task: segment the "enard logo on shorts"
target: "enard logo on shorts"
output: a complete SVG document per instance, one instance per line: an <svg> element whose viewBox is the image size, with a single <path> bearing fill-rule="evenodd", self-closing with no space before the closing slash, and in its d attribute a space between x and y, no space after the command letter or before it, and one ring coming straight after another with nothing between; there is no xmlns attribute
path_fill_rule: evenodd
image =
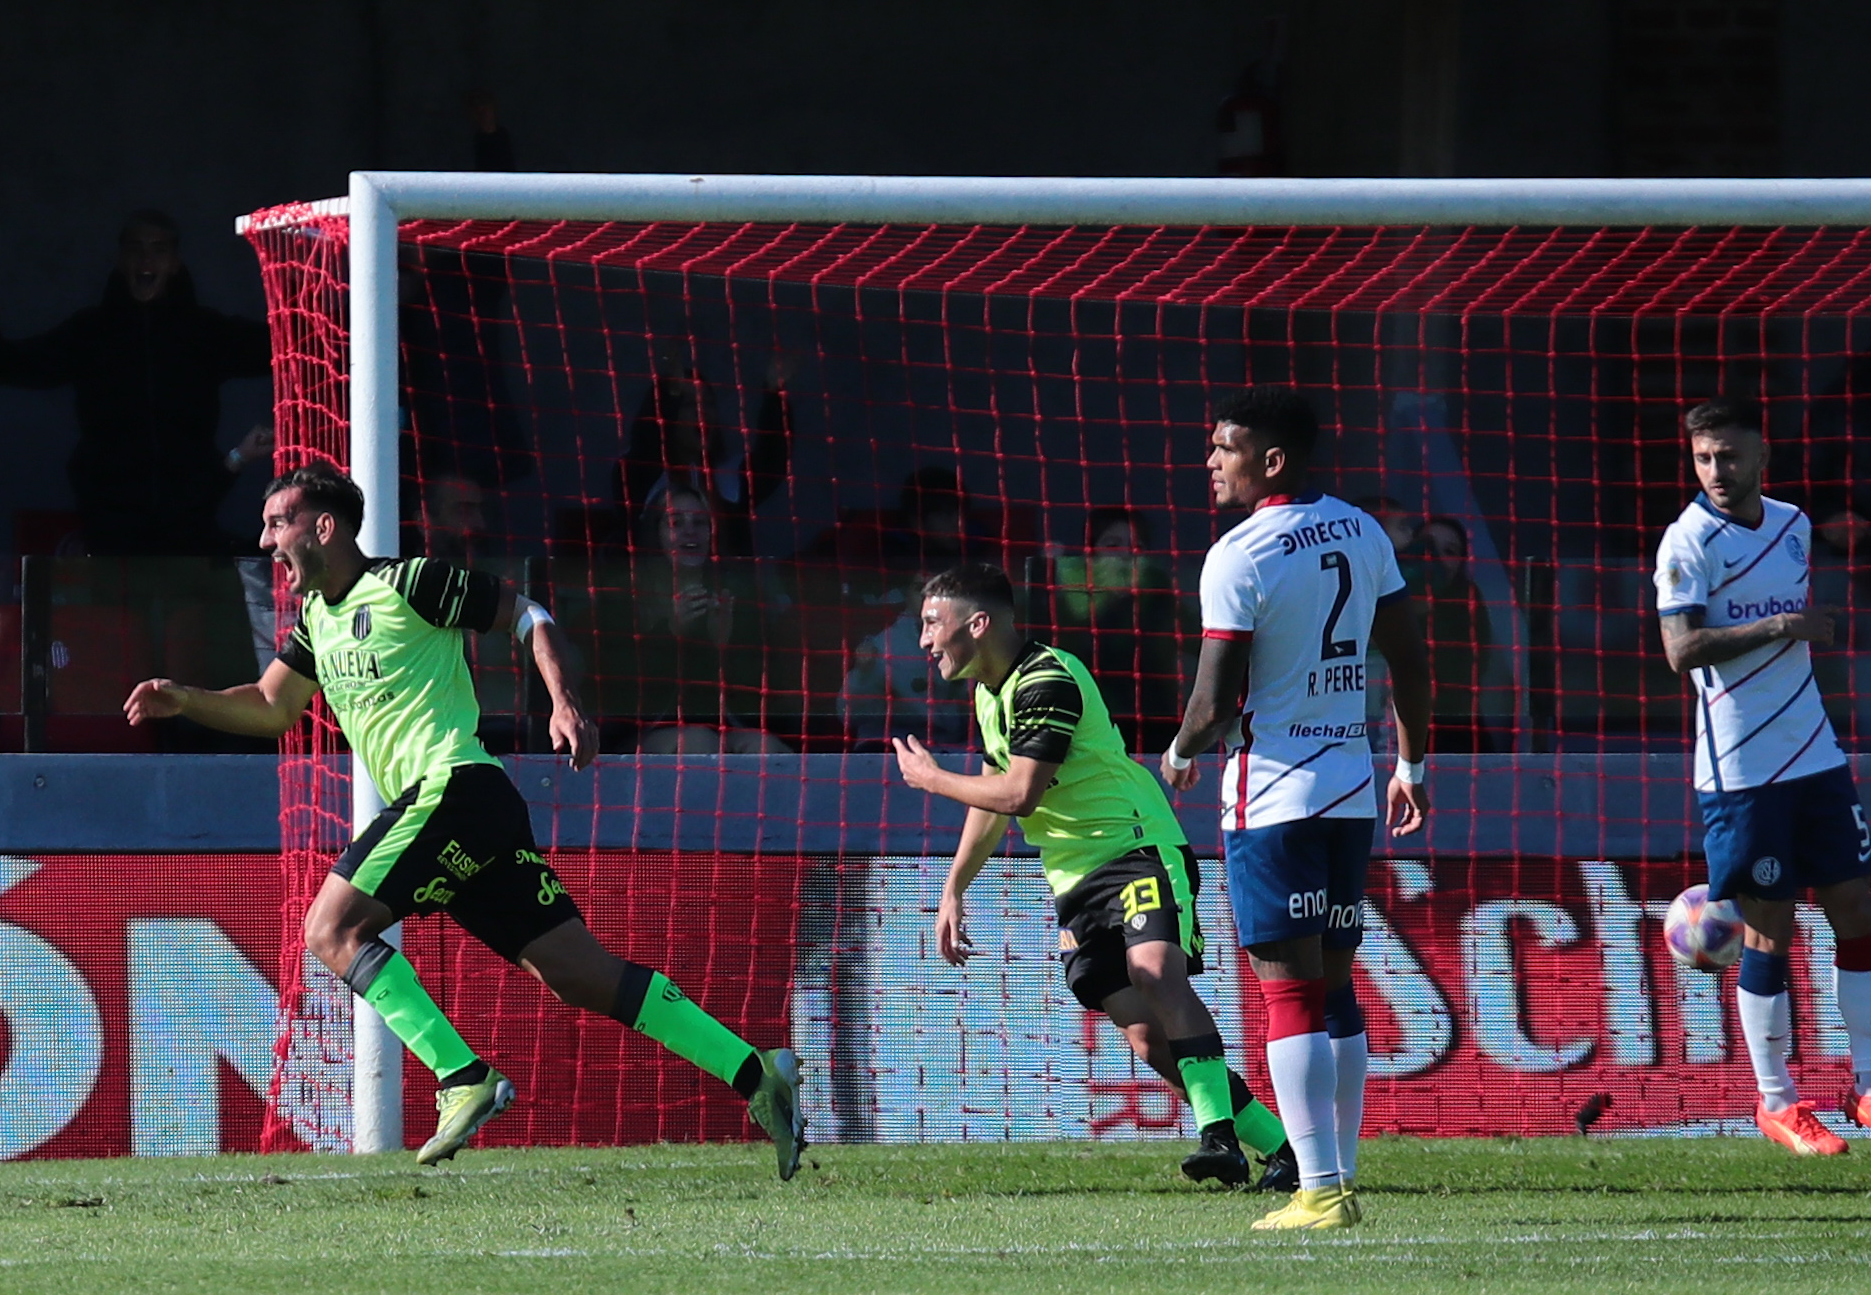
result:
<svg viewBox="0 0 1871 1295"><path fill-rule="evenodd" d="M1782 874L1782 865L1775 856L1764 856L1753 863L1751 870L1751 875L1754 882L1762 886L1771 886L1778 882Z"/></svg>

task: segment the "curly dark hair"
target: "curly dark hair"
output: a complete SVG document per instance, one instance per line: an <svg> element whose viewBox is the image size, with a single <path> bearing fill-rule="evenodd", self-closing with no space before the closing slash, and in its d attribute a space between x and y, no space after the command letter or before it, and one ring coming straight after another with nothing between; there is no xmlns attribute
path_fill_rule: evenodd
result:
<svg viewBox="0 0 1871 1295"><path fill-rule="evenodd" d="M1264 445L1279 447L1301 467L1310 461L1319 436L1319 423L1310 403L1292 387L1260 385L1248 387L1216 401L1213 410L1215 423L1230 423L1246 429Z"/></svg>

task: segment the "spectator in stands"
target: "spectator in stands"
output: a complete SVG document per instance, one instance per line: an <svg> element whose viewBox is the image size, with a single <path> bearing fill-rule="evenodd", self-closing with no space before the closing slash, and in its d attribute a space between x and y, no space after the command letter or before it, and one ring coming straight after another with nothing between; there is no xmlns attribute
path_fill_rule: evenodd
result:
<svg viewBox="0 0 1871 1295"><path fill-rule="evenodd" d="M1366 711L1367 735L1377 755L1388 754L1394 747L1393 718L1388 664L1376 644L1367 647L1366 668ZM1355 505L1379 522L1391 542L1400 563L1408 565L1421 520L1390 496L1372 495L1355 500Z"/></svg>
<svg viewBox="0 0 1871 1295"><path fill-rule="evenodd" d="M921 647L921 589L928 577L920 572L903 586L902 611L886 628L861 640L852 651L852 660L839 695L838 710L849 737L862 749L890 750L888 739L913 734L933 749L967 747L971 717L970 684L963 680L945 681L935 669L929 653Z"/></svg>
<svg viewBox="0 0 1871 1295"><path fill-rule="evenodd" d="M968 497L958 471L949 467L927 466L914 471L902 484L896 520L882 534L882 553L886 568L892 571L942 571L966 559L969 545Z"/></svg>
<svg viewBox="0 0 1871 1295"><path fill-rule="evenodd" d="M1431 517L1419 529L1408 561L1402 564L1423 621L1432 677L1432 749L1447 753L1483 751L1493 746L1480 716L1483 670L1492 635L1487 605L1468 571L1469 539L1466 527L1453 517Z"/></svg>
<svg viewBox="0 0 1871 1295"><path fill-rule="evenodd" d="M1813 501L1816 521L1810 563L1810 600L1814 606L1836 609L1834 638L1829 646L1812 645L1814 674L1840 739L1847 747L1861 750L1871 747L1871 522L1832 492L1818 491Z"/></svg>
<svg viewBox="0 0 1871 1295"><path fill-rule="evenodd" d="M441 559L457 565L471 565L476 556L476 541L486 532L485 493L478 481L464 475L443 473L421 483L420 511L413 528L405 528L405 553ZM415 535L406 534L414 528Z"/></svg>
<svg viewBox="0 0 1871 1295"><path fill-rule="evenodd" d="M1082 659L1102 685L1110 712L1132 750L1160 750L1176 732L1181 700L1181 634L1200 635L1199 616L1177 599L1169 572L1150 554L1155 543L1145 514L1125 506L1093 509L1088 520L1087 554L1059 556L1054 565L1056 644Z"/></svg>
<svg viewBox="0 0 1871 1295"><path fill-rule="evenodd" d="M1355 506L1374 517L1382 526L1397 553L1402 556L1416 541L1420 530L1419 517L1406 510L1400 502L1390 496L1365 496L1355 501Z"/></svg>
<svg viewBox="0 0 1871 1295"><path fill-rule="evenodd" d="M246 548L219 528L214 515L238 474L250 464L269 460L274 436L269 426L255 426L232 451L217 448L221 384L229 379L266 376L270 370L270 339L265 323L226 316L200 304L179 250L179 229L171 216L144 209L130 215L119 234L118 259L99 304L79 311L45 334L16 340L0 339L0 384L46 389L70 385L73 389L80 437L67 466L87 549L93 555L169 554L216 555Z"/></svg>
<svg viewBox="0 0 1871 1295"><path fill-rule="evenodd" d="M674 484L685 485L709 498L719 520L719 543L722 554L743 557L753 554L752 519L755 510L784 484L790 464L791 414L785 389L791 361L777 353L770 361L752 438L731 438L720 424L713 386L673 354L659 356L657 376L646 393L631 427L625 456L617 465L614 485L619 503L631 520L642 517Z"/></svg>
<svg viewBox="0 0 1871 1295"><path fill-rule="evenodd" d="M516 170L514 147L510 134L499 120L496 97L486 87L473 87L465 95L465 106L473 128L473 170L481 172L510 172Z"/></svg>
<svg viewBox="0 0 1871 1295"><path fill-rule="evenodd" d="M749 560L724 559L716 553L717 519L707 495L680 481L660 491L643 518L638 559L633 565L630 609L611 660L619 677L598 681L608 712L636 717L640 723L639 749L648 753L783 752L790 748L757 726L763 706L769 643L780 634L768 611L770 595Z"/></svg>

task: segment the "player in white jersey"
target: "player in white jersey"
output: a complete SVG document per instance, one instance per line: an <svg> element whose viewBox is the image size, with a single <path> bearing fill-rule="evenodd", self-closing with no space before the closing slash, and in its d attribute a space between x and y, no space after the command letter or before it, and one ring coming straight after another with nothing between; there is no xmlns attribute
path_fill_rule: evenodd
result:
<svg viewBox="0 0 1871 1295"><path fill-rule="evenodd" d="M1698 691L1694 780L1704 821L1710 897L1738 899L1748 926L1737 989L1738 1013L1761 1095L1754 1119L1764 1134L1799 1154L1839 1154L1848 1146L1819 1120L1812 1102L1800 1100L1787 1064L1791 1035L1787 973L1797 894L1812 887L1836 937L1836 1000L1848 1034L1855 1081L1841 1104L1850 1120L1871 1124L1871 957L1871 832L1844 755L1826 716L1811 665L1809 643L1830 644L1833 632L1830 613L1809 606L1810 521L1799 509L1761 494L1767 452L1756 411L1722 398L1695 407L1684 417L1692 460L1702 492L1666 531L1657 553L1656 584L1664 647L1673 670L1689 673Z"/></svg>
<svg viewBox="0 0 1871 1295"><path fill-rule="evenodd" d="M1300 1170L1301 1188L1287 1205L1253 1224L1258 1229L1346 1227L1363 1216L1352 1186L1369 1049L1350 973L1362 932L1362 901L1377 812L1371 750L1365 734L1365 653L1373 641L1389 662L1400 758L1386 794L1393 834L1416 832L1429 808L1423 779L1431 688L1426 658L1390 541L1377 520L1341 500L1306 490L1305 477L1319 428L1309 405L1291 389L1254 386L1218 404L1208 459L1217 505L1249 509L1249 517L1211 547L1202 574L1203 639L1195 683L1178 735L1163 756L1162 775L1179 792L1199 780L1193 759L1225 737L1231 742L1222 787L1225 869L1240 944L1247 949L1266 1002L1268 1068Z"/></svg>

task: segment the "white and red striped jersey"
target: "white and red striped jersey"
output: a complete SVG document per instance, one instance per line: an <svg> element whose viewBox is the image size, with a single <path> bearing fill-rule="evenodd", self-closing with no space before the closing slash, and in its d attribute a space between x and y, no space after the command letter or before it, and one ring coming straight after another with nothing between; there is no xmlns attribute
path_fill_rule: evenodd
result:
<svg viewBox="0 0 1871 1295"><path fill-rule="evenodd" d="M1770 643L1733 659L1690 671L1698 694L1694 787L1703 792L1740 790L1811 775L1847 762L1824 710L1806 641L1785 640ZM1660 615L1702 611L1705 627L1732 627L1807 608L1809 600L1811 522L1798 507L1764 497L1762 524L1751 529L1718 511L1700 494L1664 533L1658 550L1655 577Z"/></svg>
<svg viewBox="0 0 1871 1295"><path fill-rule="evenodd" d="M1366 652L1377 606L1406 594L1392 544L1376 519L1337 498L1314 493L1270 498L1212 546L1203 565L1201 593L1204 637L1251 638L1248 680L1242 719L1243 746L1230 754L1222 788L1223 830L1244 830L1312 817L1376 817L1372 755L1366 735Z"/></svg>

